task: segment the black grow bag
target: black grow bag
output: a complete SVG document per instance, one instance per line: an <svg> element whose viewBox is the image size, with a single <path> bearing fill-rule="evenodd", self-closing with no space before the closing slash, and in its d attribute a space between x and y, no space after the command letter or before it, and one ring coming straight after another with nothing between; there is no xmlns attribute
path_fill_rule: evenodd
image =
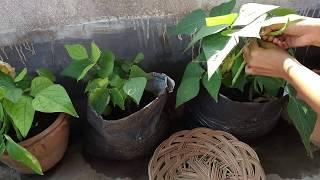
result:
<svg viewBox="0 0 320 180"><path fill-rule="evenodd" d="M88 106L87 112L88 124L86 131L86 139L85 148L88 154L95 156L113 159L120 159L124 160L146 155L152 152L162 138L165 132L167 123L166 121L167 117L165 113L162 113L167 100L168 94L172 92L174 87L174 81L164 74L152 73L152 79L147 82L146 91L150 92L157 96L157 98L140 110L126 117L115 120L105 120L93 110L91 106Z"/></svg>
<svg viewBox="0 0 320 180"><path fill-rule="evenodd" d="M279 99L263 103L247 102L240 102L234 101L221 94L220 93L218 102L215 102L214 100L207 92L203 87L198 96L190 102L186 104L186 113L188 117L191 128L200 127L208 127L208 128L226 131L235 135L240 138L246 139L250 139L259 137L269 132L275 125L279 119L282 111L284 102L284 98Z"/></svg>

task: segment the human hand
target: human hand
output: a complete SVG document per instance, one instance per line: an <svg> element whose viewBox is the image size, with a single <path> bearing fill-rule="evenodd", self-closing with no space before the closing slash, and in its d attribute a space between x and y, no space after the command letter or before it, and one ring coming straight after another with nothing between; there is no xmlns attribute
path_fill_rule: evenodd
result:
<svg viewBox="0 0 320 180"><path fill-rule="evenodd" d="M304 19L299 21L289 23L286 29L282 35L278 36L270 36L269 34L272 32L277 31L283 28L285 24L274 24L263 28L261 34L262 39L273 43L280 47L285 49L295 47L301 47L310 45L319 46L320 46L320 19L304 17ZM272 19L268 20L272 22Z"/></svg>
<svg viewBox="0 0 320 180"><path fill-rule="evenodd" d="M301 64L291 56L284 50L278 47L274 46L270 46L262 45L266 48L259 47L258 43L254 40L244 48L243 54L244 58L247 63L246 69L245 69L247 74L256 75L275 77L279 77L288 80L288 72L291 66L292 66Z"/></svg>

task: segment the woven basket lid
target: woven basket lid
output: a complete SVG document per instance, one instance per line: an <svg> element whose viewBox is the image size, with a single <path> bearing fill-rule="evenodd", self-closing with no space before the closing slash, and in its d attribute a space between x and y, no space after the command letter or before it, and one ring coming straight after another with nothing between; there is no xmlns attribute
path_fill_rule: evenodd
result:
<svg viewBox="0 0 320 180"><path fill-rule="evenodd" d="M149 163L148 171L150 180L186 180L190 179L199 180L265 180L266 178L258 157L254 150L250 146L238 140L230 134L222 131L216 131L205 128L195 128L197 129L181 131L174 134L166 140L158 147Z"/></svg>

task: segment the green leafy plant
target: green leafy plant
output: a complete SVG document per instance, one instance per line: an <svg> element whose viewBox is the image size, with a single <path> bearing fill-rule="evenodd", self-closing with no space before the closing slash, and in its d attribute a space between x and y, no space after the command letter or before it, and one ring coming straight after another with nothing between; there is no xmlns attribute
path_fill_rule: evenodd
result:
<svg viewBox="0 0 320 180"><path fill-rule="evenodd" d="M243 58L242 51L245 45L252 40L256 39L259 43L263 43L260 39L260 33L263 23L269 20L272 24L281 23L286 24L282 29L272 34L273 36L281 35L286 28L288 23L301 20L302 16L297 16L295 10L287 8L282 8L277 6L252 3L244 4L240 9L239 13L232 13L236 2L235 0L231 0L216 7L212 8L210 12L206 12L200 9L194 11L185 17L172 29L168 31L171 35L181 34L191 36L191 41L185 50L187 50L192 47L199 47L199 52L186 67L181 83L178 89L176 103L177 107L192 99L198 95L201 83L215 101L218 101L218 95L222 86L233 89L237 89L243 92L248 92L248 101L263 101L278 98L283 89L289 96L288 112L293 121L295 126L298 130L309 155L312 155L309 139L316 121L316 117L314 111L304 102L296 97L294 89L286 82L283 79L258 76L249 76L245 74L244 68L246 64Z"/></svg>
<svg viewBox="0 0 320 180"><path fill-rule="evenodd" d="M142 53L137 54L135 58L131 62L118 58L109 50L101 50L93 41L91 44L91 52L90 57L84 45L78 44L64 45L72 61L63 71L63 75L77 79L78 81L85 78L88 82L85 91L88 95L88 99L90 104L98 114L110 115L114 107L118 107L122 110L125 110L126 104L132 101L138 105L141 99L148 80L152 77L137 65L145 58Z"/></svg>
<svg viewBox="0 0 320 180"><path fill-rule="evenodd" d="M37 159L31 153L14 141L15 140L21 141L27 138L31 127L36 126L34 119L36 111L46 113L63 112L71 115L78 118L78 116L66 91L61 85L55 84L53 80L55 79L54 75L47 69L38 69L38 76L34 78L28 75L26 67L16 77L13 69L9 64L1 62L0 66L0 122L1 126L0 133L0 155L6 153L13 159L23 164L31 169L36 173L42 175L42 169Z"/></svg>

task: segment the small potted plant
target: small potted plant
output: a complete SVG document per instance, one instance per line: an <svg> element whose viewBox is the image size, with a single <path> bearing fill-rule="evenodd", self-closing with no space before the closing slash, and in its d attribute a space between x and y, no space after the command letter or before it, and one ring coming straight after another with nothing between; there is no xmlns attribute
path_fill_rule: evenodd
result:
<svg viewBox="0 0 320 180"><path fill-rule="evenodd" d="M87 85L85 91L88 96L88 101L87 116L88 122L86 128L86 151L91 155L115 159L129 159L145 155L151 152L160 141L165 130L166 122L166 116L162 112L167 99L168 93L172 92L174 87L174 83L170 78L163 74L155 73L147 73L137 65L144 59L144 55L140 53L131 61L124 60L115 56L110 50L101 50L93 41L91 44L91 55L89 56L85 47L79 44L74 44L64 45L72 61L63 71L63 75L77 79L78 81L83 79L87 81Z"/></svg>
<svg viewBox="0 0 320 180"><path fill-rule="evenodd" d="M31 174L35 173L41 175L60 161L64 154L68 143L69 127L67 114L78 118L78 116L66 91L61 85L54 83L55 78L53 74L46 69L41 69L37 70L38 76L33 78L27 73L27 69L24 69L15 77L15 71L8 63L0 62L0 122L1 126L0 133L0 147L1 161L11 167L22 173Z"/></svg>
<svg viewBox="0 0 320 180"><path fill-rule="evenodd" d="M244 4L240 9L239 13L232 13L236 2L235 0L231 0L212 9L209 14L201 10L195 10L184 18L172 29L169 32L173 34L184 34L192 36L191 41L187 48L195 47L199 49L198 53L186 67L182 80L177 92L176 107L188 102L186 108L193 126L203 126L225 130L243 138L255 138L263 135L270 131L276 123L280 117L284 102L283 93L289 94L288 112L296 127L300 134L304 144L311 155L309 138L315 123L316 117L314 112L307 104L296 97L295 90L286 82L282 79L258 76L249 76L245 74L244 68L246 64L243 58L242 51L245 45L252 41L257 41L262 46L267 46L271 45L260 40L260 33L261 29L267 22L276 24L281 23L286 25L280 30L269 35L278 36L286 29L288 23L301 20L303 17L295 15L295 10L271 5L267 5L252 3Z"/></svg>

